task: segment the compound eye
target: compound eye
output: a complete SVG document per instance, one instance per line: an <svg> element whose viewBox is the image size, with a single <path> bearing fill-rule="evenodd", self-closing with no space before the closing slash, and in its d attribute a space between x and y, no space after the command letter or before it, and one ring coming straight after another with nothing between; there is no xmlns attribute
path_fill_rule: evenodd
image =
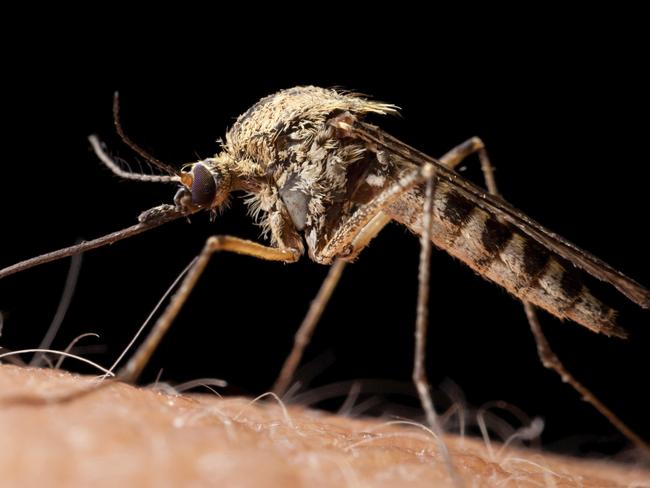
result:
<svg viewBox="0 0 650 488"><path fill-rule="evenodd" d="M193 180L191 188L192 203L198 206L206 206L211 204L215 198L217 190L217 186L214 177L207 167L201 164L196 164L193 168L192 172Z"/></svg>

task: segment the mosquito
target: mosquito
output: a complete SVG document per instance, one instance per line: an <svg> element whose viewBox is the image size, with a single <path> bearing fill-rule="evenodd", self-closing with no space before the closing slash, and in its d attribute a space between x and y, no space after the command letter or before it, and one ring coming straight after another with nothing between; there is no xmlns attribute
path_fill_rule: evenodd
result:
<svg viewBox="0 0 650 488"><path fill-rule="evenodd" d="M644 308L650 308L650 292L635 281L542 226L505 201L499 193L485 146L479 137L471 138L437 159L424 154L363 120L369 115L397 114L397 107L355 93L309 86L286 89L261 99L237 119L227 133L219 154L177 169L154 158L129 139L119 122L119 102L116 94L113 109L117 132L128 146L165 173L157 175L127 172L110 158L95 135L89 138L96 155L113 173L125 179L174 184L179 187L172 204L160 205L140 214L138 224L91 241L36 257L0 270L0 278L35 266L121 240L178 218L205 210L214 214L237 192L246 192L251 215L269 239L268 245L228 235L210 236L150 332L117 377L134 383L187 299L213 254L220 252L233 252L265 260L293 263L306 253L313 262L332 266L294 339L294 344L273 388L280 395L286 391L319 319L348 262L353 260L389 222L398 222L421 238L413 379L429 425L437 428L437 419L424 366L428 315L428 285L432 244L454 256L488 280L500 286L522 302L544 367L553 369L632 442L650 452L650 446L569 373L549 347L536 314L538 306L561 319L569 319L593 331L609 336L626 337L625 331L616 323L616 312L593 295L581 279L584 273L610 284L630 300ZM471 154L477 154L488 191L462 178L454 169Z"/></svg>

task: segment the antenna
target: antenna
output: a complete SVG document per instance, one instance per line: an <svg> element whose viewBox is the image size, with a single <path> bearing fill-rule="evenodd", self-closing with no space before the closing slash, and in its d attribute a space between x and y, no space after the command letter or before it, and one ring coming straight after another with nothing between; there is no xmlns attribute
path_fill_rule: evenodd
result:
<svg viewBox="0 0 650 488"><path fill-rule="evenodd" d="M121 124L119 116L120 107L119 100L119 93L115 91L113 102L113 117L116 130L123 142L139 155L154 165L168 174L180 177L180 172L171 166L162 162L150 154L135 143L126 135Z"/></svg>

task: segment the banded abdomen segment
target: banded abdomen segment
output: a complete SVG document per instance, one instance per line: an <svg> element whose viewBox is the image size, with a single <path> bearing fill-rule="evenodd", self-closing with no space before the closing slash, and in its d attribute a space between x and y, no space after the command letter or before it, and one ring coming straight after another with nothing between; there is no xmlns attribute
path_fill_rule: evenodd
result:
<svg viewBox="0 0 650 488"><path fill-rule="evenodd" d="M528 301L562 319L568 318L596 332L623 337L625 333L615 322L616 312L593 296L581 280L580 274L575 270L564 265L563 259L544 246L478 207L455 190L447 183L439 180L435 185L432 230L432 243L459 259L487 279L496 283L521 300ZM422 226L423 188L416 188L407 194L389 208L388 212L393 219L407 226L413 233L421 234Z"/></svg>

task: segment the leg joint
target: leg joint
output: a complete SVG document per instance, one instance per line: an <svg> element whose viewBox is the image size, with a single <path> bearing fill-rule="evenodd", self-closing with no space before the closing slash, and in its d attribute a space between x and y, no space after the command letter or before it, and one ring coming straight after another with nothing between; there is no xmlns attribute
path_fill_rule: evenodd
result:
<svg viewBox="0 0 650 488"><path fill-rule="evenodd" d="M214 252L219 250L223 247L225 239L226 236L222 235L216 235L214 236L210 236L206 242L206 248Z"/></svg>
<svg viewBox="0 0 650 488"><path fill-rule="evenodd" d="M485 149L485 145L481 138L477 136L475 136L470 139L470 143L474 150L477 151L483 149Z"/></svg>

